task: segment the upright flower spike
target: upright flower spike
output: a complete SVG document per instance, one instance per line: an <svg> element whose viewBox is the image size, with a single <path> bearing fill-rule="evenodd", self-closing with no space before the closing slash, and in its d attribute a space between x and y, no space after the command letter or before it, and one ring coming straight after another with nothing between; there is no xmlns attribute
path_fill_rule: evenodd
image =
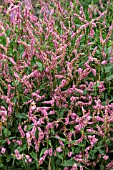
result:
<svg viewBox="0 0 113 170"><path fill-rule="evenodd" d="M6 147L4 141L9 144L15 160L15 164L19 164L21 167L35 165L37 164L30 164L32 161L41 164L40 168L44 168L47 163L49 164L48 168L50 169L53 162L55 168L62 169L63 166L65 170L74 169L78 169L82 170L85 167L90 169L104 163L104 167L109 164L112 158L108 157L111 145L109 141L112 141L113 104L112 101L112 74L111 80L106 81L106 76L112 73L112 45L112 24L110 15L112 10L108 3L107 9L101 9L94 4L89 6L89 16L82 1L71 1L67 3L68 0L56 2L56 0L47 1L39 0L37 2L38 17L34 16L30 5L32 1L28 1L24 0L20 2L7 0L7 7L3 8L10 14L10 20L8 15L2 16L0 23L0 94L0 100L1 104L0 111L0 155L2 156L1 150ZM6 149L3 161L5 165L9 153ZM93 152L97 147L101 148L98 153ZM8 164L12 164L12 158ZM62 164L57 163L61 160ZM104 66L106 73L104 75ZM103 146L99 146L102 142ZM94 156L92 159L92 151ZM70 165L68 168L68 161ZM23 3L23 9L21 6ZM77 151L79 153L73 153Z"/></svg>
<svg viewBox="0 0 113 170"><path fill-rule="evenodd" d="M21 0L24 5L29 9L32 9L32 5L31 0Z"/></svg>
<svg viewBox="0 0 113 170"><path fill-rule="evenodd" d="M21 127L21 124L20 126L19 124L18 129L20 133L22 138L26 137L25 136L25 134Z"/></svg>

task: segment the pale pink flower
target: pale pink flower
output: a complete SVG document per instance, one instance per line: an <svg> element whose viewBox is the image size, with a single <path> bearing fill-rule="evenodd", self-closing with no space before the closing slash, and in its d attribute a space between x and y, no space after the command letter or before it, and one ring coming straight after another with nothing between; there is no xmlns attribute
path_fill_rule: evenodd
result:
<svg viewBox="0 0 113 170"><path fill-rule="evenodd" d="M7 118L6 120L6 117L2 116L1 118L1 122L6 122Z"/></svg>
<svg viewBox="0 0 113 170"><path fill-rule="evenodd" d="M51 147L48 151L49 156L52 156L53 150Z"/></svg>
<svg viewBox="0 0 113 170"><path fill-rule="evenodd" d="M75 162L74 164L70 170L77 170L77 164Z"/></svg>
<svg viewBox="0 0 113 170"><path fill-rule="evenodd" d="M103 81L99 82L99 84L98 89L99 87L99 91L101 94L104 90L105 91L104 81Z"/></svg>
<svg viewBox="0 0 113 170"><path fill-rule="evenodd" d="M73 153L74 152L69 152L68 155L68 157L71 157Z"/></svg>
<svg viewBox="0 0 113 170"><path fill-rule="evenodd" d="M106 58L106 54L105 51L101 51L103 52L100 54L102 54L104 59Z"/></svg>
<svg viewBox="0 0 113 170"><path fill-rule="evenodd" d="M7 150L3 147L2 146L1 153L2 154L4 154L6 151Z"/></svg>
<svg viewBox="0 0 113 170"><path fill-rule="evenodd" d="M77 115L75 114L77 113L72 113L71 116L72 120L76 120Z"/></svg>
<svg viewBox="0 0 113 170"><path fill-rule="evenodd" d="M23 2L26 6L27 8L31 9L32 7L32 5L31 0L23 0Z"/></svg>
<svg viewBox="0 0 113 170"><path fill-rule="evenodd" d="M90 37L94 38L92 37L94 37L94 33L95 33L92 27L91 27L90 31L90 35L89 33Z"/></svg>
<svg viewBox="0 0 113 170"><path fill-rule="evenodd" d="M25 134L21 127L21 124L20 126L19 124L18 129L22 137L23 139L25 135Z"/></svg>
<svg viewBox="0 0 113 170"><path fill-rule="evenodd" d="M9 146L11 142L10 141L7 137L6 139L7 143Z"/></svg>
<svg viewBox="0 0 113 170"><path fill-rule="evenodd" d="M32 158L29 158L28 161L30 164L32 162Z"/></svg>
<svg viewBox="0 0 113 170"><path fill-rule="evenodd" d="M44 151L44 155L46 155L50 152L47 150L46 150Z"/></svg>
<svg viewBox="0 0 113 170"><path fill-rule="evenodd" d="M83 166L80 166L80 170L83 170Z"/></svg>
<svg viewBox="0 0 113 170"><path fill-rule="evenodd" d="M105 155L103 157L104 160L108 160L109 158L109 156Z"/></svg>
<svg viewBox="0 0 113 170"><path fill-rule="evenodd" d="M95 142L96 144L98 140L99 139L95 138L95 135L92 136L88 135L88 138L90 142L91 146L94 146Z"/></svg>
<svg viewBox="0 0 113 170"><path fill-rule="evenodd" d="M56 151L60 153L61 151L62 153L62 150L59 146L58 148L57 146Z"/></svg>
<svg viewBox="0 0 113 170"><path fill-rule="evenodd" d="M20 147L22 144L22 140L12 140L12 142L17 143Z"/></svg>
<svg viewBox="0 0 113 170"><path fill-rule="evenodd" d="M107 60L105 60L101 62L102 65L106 65L107 64Z"/></svg>
<svg viewBox="0 0 113 170"><path fill-rule="evenodd" d="M67 116L65 119L65 125L68 125L69 123L69 118Z"/></svg>
<svg viewBox="0 0 113 170"><path fill-rule="evenodd" d="M15 155L18 160L21 160L22 159L22 155L20 155L18 150L13 151L15 152Z"/></svg>
<svg viewBox="0 0 113 170"><path fill-rule="evenodd" d="M39 160L39 165L43 164L44 161L46 157L46 155L43 155Z"/></svg>
<svg viewBox="0 0 113 170"><path fill-rule="evenodd" d="M67 167L65 167L64 170L69 170L69 168Z"/></svg>
<svg viewBox="0 0 113 170"><path fill-rule="evenodd" d="M113 159L111 162L107 164L106 168L108 169L113 168Z"/></svg>
<svg viewBox="0 0 113 170"><path fill-rule="evenodd" d="M25 156L27 160L28 159L31 157L28 155Z"/></svg>

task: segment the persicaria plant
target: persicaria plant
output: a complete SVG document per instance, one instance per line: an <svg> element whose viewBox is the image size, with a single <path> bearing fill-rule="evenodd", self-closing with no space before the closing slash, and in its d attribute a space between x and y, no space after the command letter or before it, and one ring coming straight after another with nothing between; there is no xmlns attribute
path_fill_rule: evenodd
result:
<svg viewBox="0 0 113 170"><path fill-rule="evenodd" d="M37 14L35 15L31 5L31 1L27 1L5 0L5 6L0 8L0 170L10 170L8 169L44 170L104 170L113 168L113 87L113 1L108 0L106 4L99 0L94 3L85 3L81 0L69 0L63 1L59 0L38 0L36 8Z"/></svg>

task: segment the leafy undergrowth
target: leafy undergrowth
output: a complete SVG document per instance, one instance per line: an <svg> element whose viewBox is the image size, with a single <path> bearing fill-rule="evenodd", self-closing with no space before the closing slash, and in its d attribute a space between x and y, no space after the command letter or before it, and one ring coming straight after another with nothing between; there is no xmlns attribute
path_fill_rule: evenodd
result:
<svg viewBox="0 0 113 170"><path fill-rule="evenodd" d="M5 0L6 4L4 8L0 7L0 97L0 170L12 169L53 170L91 170L97 169L103 170L113 168L113 20L113 2L108 1L107 4L102 4L100 0L93 4L86 3L86 7L81 1L62 1L50 0L46 2L39 0L37 4L37 17L33 15L32 10L24 6L19 2Z"/></svg>

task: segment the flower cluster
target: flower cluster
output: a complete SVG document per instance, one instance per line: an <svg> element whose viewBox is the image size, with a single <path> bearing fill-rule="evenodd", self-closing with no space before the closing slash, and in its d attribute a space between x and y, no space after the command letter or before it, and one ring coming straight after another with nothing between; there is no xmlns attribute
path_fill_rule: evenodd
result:
<svg viewBox="0 0 113 170"><path fill-rule="evenodd" d="M27 167L27 169L55 169L73 170L80 169L103 169L103 165L107 170L113 167L112 155L113 149L112 143L113 137L113 102L112 94L113 68L112 64L113 54L113 22L109 18L112 14L110 6L113 3L109 1L106 9L100 0L100 6L90 4L86 10L83 5L79 0L74 1L70 0L65 3L54 0L50 0L46 1L40 0L37 3L38 16L34 16L32 8L31 1L18 2L5 0L7 5L2 9L0 8L0 42L0 166L7 164L8 166L13 165L16 167ZM5 15L1 14L4 10Z"/></svg>

